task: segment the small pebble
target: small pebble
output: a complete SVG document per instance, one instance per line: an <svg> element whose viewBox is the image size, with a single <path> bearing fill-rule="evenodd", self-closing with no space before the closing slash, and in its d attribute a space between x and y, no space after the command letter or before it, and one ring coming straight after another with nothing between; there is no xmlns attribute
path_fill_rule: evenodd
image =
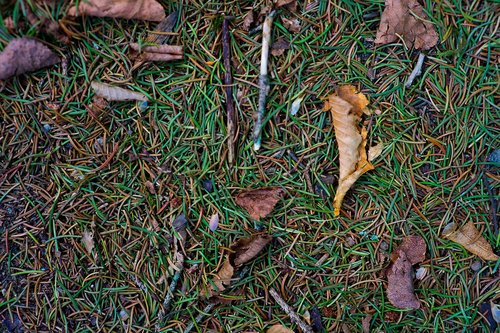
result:
<svg viewBox="0 0 500 333"><path fill-rule="evenodd" d="M214 185L212 181L208 179L206 179L202 181L202 186L206 191L210 193L214 191Z"/></svg>
<svg viewBox="0 0 500 333"><path fill-rule="evenodd" d="M139 107L141 111L143 111L147 109L148 107L148 102L146 101L144 101L140 103Z"/></svg>
<svg viewBox="0 0 500 333"><path fill-rule="evenodd" d="M481 262L479 261L474 261L471 265L471 269L476 272L480 270L482 266Z"/></svg>
<svg viewBox="0 0 500 333"><path fill-rule="evenodd" d="M385 251L387 251L389 248L389 246L387 242L383 241L380 244L380 248Z"/></svg>
<svg viewBox="0 0 500 333"><path fill-rule="evenodd" d="M43 127L44 132L46 133L50 132L52 128L50 124L44 124Z"/></svg>
<svg viewBox="0 0 500 333"><path fill-rule="evenodd" d="M421 280L426 276L427 272L427 268L425 267L419 267L416 271L415 275L416 279Z"/></svg>

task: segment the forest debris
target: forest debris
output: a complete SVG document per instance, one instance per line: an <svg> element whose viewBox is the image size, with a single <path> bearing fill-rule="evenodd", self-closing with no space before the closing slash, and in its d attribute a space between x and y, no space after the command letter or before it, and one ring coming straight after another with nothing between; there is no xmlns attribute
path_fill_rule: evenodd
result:
<svg viewBox="0 0 500 333"><path fill-rule="evenodd" d="M152 61L150 62L159 61L168 61L183 60L183 47L174 45L167 45L145 46L141 46L136 43L130 43L130 47L135 51L140 53L138 61L142 63L144 61Z"/></svg>
<svg viewBox="0 0 500 333"><path fill-rule="evenodd" d="M439 39L436 31L433 25L429 22L428 18L418 0L385 0L385 8L383 12L380 24L375 41L376 44L387 44L395 41L402 37L408 47L414 46L417 49L427 50L436 45Z"/></svg>
<svg viewBox="0 0 500 333"><path fill-rule="evenodd" d="M0 80L2 80L28 72L34 71L60 62L60 58L46 46L36 40L28 38L17 38L10 41L3 51L0 54Z"/></svg>
<svg viewBox="0 0 500 333"><path fill-rule="evenodd" d="M245 16L245 17L242 24L242 29L246 31L248 31L254 26L256 19L256 14L254 10L252 8Z"/></svg>
<svg viewBox="0 0 500 333"><path fill-rule="evenodd" d="M420 267L416 270L415 274L415 278L418 280L423 280L427 274L428 270L427 267Z"/></svg>
<svg viewBox="0 0 500 333"><path fill-rule="evenodd" d="M26 17L29 23L39 31L46 34L50 35L62 43L67 44L70 42L70 38L66 35L60 27L58 22L49 19L44 17L41 18L34 13L29 5L25 6L26 13Z"/></svg>
<svg viewBox="0 0 500 333"><path fill-rule="evenodd" d="M301 28L301 25L299 19L295 18L291 19L289 19L282 17L281 19L283 23L283 26L288 30L292 32L300 32Z"/></svg>
<svg viewBox="0 0 500 333"><path fill-rule="evenodd" d="M310 311L312 324L313 329L317 332L323 332L325 329L322 323L322 317L320 312L317 306L313 306Z"/></svg>
<svg viewBox="0 0 500 333"><path fill-rule="evenodd" d="M278 325L274 325L268 329L266 333L294 333L294 331L290 329L289 329L284 326L280 324L276 324Z"/></svg>
<svg viewBox="0 0 500 333"><path fill-rule="evenodd" d="M362 325L363 333L370 333L370 324L373 317L371 314L367 314L362 320Z"/></svg>
<svg viewBox="0 0 500 333"><path fill-rule="evenodd" d="M339 215L343 199L350 188L361 175L370 170L375 169L371 161L381 153L382 149L380 145L370 148L371 152L367 155L366 149L367 137L367 129L358 125L364 112L368 114L371 112L367 107L369 103L367 98L361 93L356 93L356 88L350 85L345 85L338 88L336 93L329 95L325 105L325 110L330 110L333 117L333 123L339 148L339 156L340 168L339 183L334 200L334 212L335 216Z"/></svg>
<svg viewBox="0 0 500 333"><path fill-rule="evenodd" d="M425 53L424 55L421 51L419 54L419 56L417 62L406 83L405 85L408 89L411 86L415 78L421 74L422 68L425 58Z"/></svg>
<svg viewBox="0 0 500 333"><path fill-rule="evenodd" d="M84 245L88 253L91 254L94 247L93 233L86 230L85 230L82 235L82 242Z"/></svg>
<svg viewBox="0 0 500 333"><path fill-rule="evenodd" d="M151 43L162 44L166 43L171 36L168 32L172 32L177 22L179 14L179 11L175 11L171 13L156 26L154 30L149 32L147 37L145 41L147 43Z"/></svg>
<svg viewBox="0 0 500 333"><path fill-rule="evenodd" d="M466 224L459 228L457 224L453 222L445 226L442 234L444 238L447 238L461 245L469 251L485 260L490 260L495 261L500 258L493 251L491 246L477 229L472 221L466 222Z"/></svg>
<svg viewBox="0 0 500 333"><path fill-rule="evenodd" d="M161 4L154 0L87 0L85 1L79 1L78 7L74 6L69 9L68 14L70 16L79 16L84 15L100 17L109 17L116 18L135 19L153 21L162 21L165 17L165 12Z"/></svg>
<svg viewBox="0 0 500 333"><path fill-rule="evenodd" d="M296 98L293 102L291 106L290 111L289 111L291 115L296 115L300 109L302 102L304 98L303 96Z"/></svg>
<svg viewBox="0 0 500 333"><path fill-rule="evenodd" d="M290 48L290 43L284 39L282 38L277 39L272 45L271 50L271 54L274 56L281 56L284 52Z"/></svg>
<svg viewBox="0 0 500 333"><path fill-rule="evenodd" d="M291 12L296 12L297 10L297 1L295 0L277 0L274 5L275 8L282 8L286 9Z"/></svg>
<svg viewBox="0 0 500 333"><path fill-rule="evenodd" d="M247 238L240 239L230 246L231 253L226 256L226 259L221 269L217 272L216 277L212 281L215 287L209 285L208 292L210 297L214 296L223 291L230 286L232 278L235 272L235 269L241 266L256 257L272 239L271 236L263 234L258 234Z"/></svg>
<svg viewBox="0 0 500 333"><path fill-rule="evenodd" d="M391 255L391 264L387 272L388 285L387 290L387 295L391 304L398 308L405 309L409 308L416 309L420 308L420 302L414 294L413 275L413 265L425 260L426 247L424 239L419 236L409 236L404 238L402 244L393 251Z"/></svg>
<svg viewBox="0 0 500 333"><path fill-rule="evenodd" d="M266 99L270 88L268 76L268 68L269 50L271 39L271 32L272 24L277 11L273 10L269 14L264 21L263 25L262 46L260 70L259 83L259 90L258 108L255 117L255 122L253 132L254 150L256 151L260 149L261 145L261 135L266 104Z"/></svg>
<svg viewBox="0 0 500 333"><path fill-rule="evenodd" d="M286 314L290 317L291 321L299 326L304 333L314 333L313 329L301 319L276 291L274 288L270 288L269 293L274 299Z"/></svg>
<svg viewBox="0 0 500 333"><path fill-rule="evenodd" d="M156 190L154 184L150 181L146 181L145 183L145 187L146 187L150 194L154 195L156 194Z"/></svg>
<svg viewBox="0 0 500 333"><path fill-rule="evenodd" d="M260 220L260 218L266 217L273 209L276 204L283 196L284 192L281 188L273 187L266 187L258 189L245 191L240 193L235 197L235 201L238 205L242 207L249 213L252 218L256 220Z"/></svg>
<svg viewBox="0 0 500 333"><path fill-rule="evenodd" d="M226 99L226 109L228 144L228 156L229 164L233 166L235 159L235 137L237 120L236 119L236 115L233 98L233 82L231 70L231 50L230 45L229 22L229 18L225 17L223 22L222 33L223 54L224 66L224 80Z"/></svg>
<svg viewBox="0 0 500 333"><path fill-rule="evenodd" d="M216 213L212 215L209 222L209 230L213 232L218 228L219 222L219 215L220 214Z"/></svg>
<svg viewBox="0 0 500 333"><path fill-rule="evenodd" d="M142 101L147 101L148 99L144 94L127 89L95 81L91 81L91 86L94 90L96 96L101 97L109 101L129 101L133 100Z"/></svg>

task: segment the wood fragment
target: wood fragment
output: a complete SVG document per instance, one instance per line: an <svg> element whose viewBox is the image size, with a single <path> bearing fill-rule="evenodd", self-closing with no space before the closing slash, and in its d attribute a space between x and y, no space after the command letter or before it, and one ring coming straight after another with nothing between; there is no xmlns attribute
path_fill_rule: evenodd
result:
<svg viewBox="0 0 500 333"><path fill-rule="evenodd" d="M209 315L209 313L213 308L215 305L215 303L209 303L203 310L200 314L197 315L194 321L192 320L187 324L185 330L184 328L184 333L190 333L193 328L196 322L197 325L206 315Z"/></svg>
<svg viewBox="0 0 500 333"><path fill-rule="evenodd" d="M266 98L270 88L268 76L268 68L269 50L271 42L271 27L276 13L273 9L264 21L263 26L262 49L259 82L259 87L260 91L259 93L258 108L255 120L253 135L254 146L253 147L255 151L259 150L261 146L261 135L264 115L266 104Z"/></svg>
<svg viewBox="0 0 500 333"><path fill-rule="evenodd" d="M233 83L231 69L231 56L230 47L229 24L229 18L225 17L223 22L222 35L223 56L225 73L224 76L224 80L226 99L227 121L228 147L228 157L230 166L234 164L235 156L235 136L236 128L235 113L232 86Z"/></svg>
<svg viewBox="0 0 500 333"><path fill-rule="evenodd" d="M412 84L415 78L419 76L420 75L422 70L422 66L424 62L426 55L421 52L420 51L419 56L417 62L405 85L408 89Z"/></svg>
<svg viewBox="0 0 500 333"><path fill-rule="evenodd" d="M269 292L270 294L275 300L285 313L290 317L291 321L298 325L304 333L314 333L312 327L305 323L293 310L283 299L276 291L274 288L270 288Z"/></svg>

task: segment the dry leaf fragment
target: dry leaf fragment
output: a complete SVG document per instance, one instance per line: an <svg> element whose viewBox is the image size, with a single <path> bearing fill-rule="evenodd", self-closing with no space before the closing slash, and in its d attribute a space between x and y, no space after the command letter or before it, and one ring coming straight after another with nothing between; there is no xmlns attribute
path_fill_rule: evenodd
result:
<svg viewBox="0 0 500 333"><path fill-rule="evenodd" d="M93 81L90 86L94 89L96 96L104 98L108 101L128 101L132 100L143 101L147 101L148 99L144 94L127 89L122 88L99 82Z"/></svg>
<svg viewBox="0 0 500 333"><path fill-rule="evenodd" d="M423 238L419 236L409 236L404 239L402 244L394 250L391 256L392 263L387 272L388 285L387 290L387 295L389 300L394 306L402 309L411 308L416 309L420 307L420 302L414 294L413 275L413 265L425 259L426 246Z"/></svg>
<svg viewBox="0 0 500 333"><path fill-rule="evenodd" d="M273 209L276 204L282 197L284 192L281 188L271 187L270 187L246 191L238 194L235 199L236 203L247 211L253 219L258 220L263 217L266 217Z"/></svg>
<svg viewBox="0 0 500 333"><path fill-rule="evenodd" d="M282 38L280 38L272 44L271 50L271 54L274 56L281 56L285 51L286 50L290 48L290 43Z"/></svg>
<svg viewBox="0 0 500 333"><path fill-rule="evenodd" d="M209 227L210 231L214 232L218 227L219 223L219 215L220 214L216 213L212 215L209 222Z"/></svg>
<svg viewBox="0 0 500 333"><path fill-rule="evenodd" d="M143 52L161 53L166 54L172 54L183 55L183 47L179 45L166 45L166 44L150 46L142 46L142 47L137 43L130 43L130 46L133 50Z"/></svg>
<svg viewBox="0 0 500 333"><path fill-rule="evenodd" d="M165 17L165 12L161 4L154 0L87 0L78 2L78 7L74 6L70 8L68 12L69 16L79 16L84 14L90 16L119 18L144 20L153 21L162 21Z"/></svg>
<svg viewBox="0 0 500 333"><path fill-rule="evenodd" d="M283 325L278 324L273 326L267 330L267 333L294 333L294 331L283 326Z"/></svg>
<svg viewBox="0 0 500 333"><path fill-rule="evenodd" d="M249 31L253 26L255 22L256 18L256 14L254 10L250 10L245 16L242 26L242 29L246 31Z"/></svg>
<svg viewBox="0 0 500 333"><path fill-rule="evenodd" d="M157 194L156 193L156 190L154 184L150 181L146 181L145 184L146 187L149 192L153 195Z"/></svg>
<svg viewBox="0 0 500 333"><path fill-rule="evenodd" d="M499 259L499 257L493 251L491 246L481 234L477 229L472 221L470 221L460 228L453 222L444 227L443 233L443 237L447 238L461 245L469 251L485 260L490 260L495 261Z"/></svg>
<svg viewBox="0 0 500 333"><path fill-rule="evenodd" d="M427 50L434 46L438 41L438 35L433 25L428 20L427 16L424 12L422 7L417 0L385 0L385 7L375 41L376 44L384 44L394 42L401 36L409 48L413 45L418 49Z"/></svg>
<svg viewBox="0 0 500 333"><path fill-rule="evenodd" d="M282 17L281 19L283 23L283 26L288 30L292 32L300 32L301 29L301 25L299 19L293 18L295 19L289 19Z"/></svg>
<svg viewBox="0 0 500 333"><path fill-rule="evenodd" d="M290 11L291 12L296 12L297 8L297 1L295 0L277 0L274 5L275 8L284 8Z"/></svg>
<svg viewBox="0 0 500 333"><path fill-rule="evenodd" d="M92 253L93 247L94 249L93 233L86 230L83 233L82 238L82 242L84 245L88 253Z"/></svg>
<svg viewBox="0 0 500 333"><path fill-rule="evenodd" d="M363 333L370 333L370 325L372 318L373 318L371 314L367 314L362 320L362 325Z"/></svg>
<svg viewBox="0 0 500 333"><path fill-rule="evenodd" d="M0 54L0 81L10 77L37 70L60 62L59 57L43 44L33 39L27 38L18 38L10 41L3 51Z"/></svg>
<svg viewBox="0 0 500 333"><path fill-rule="evenodd" d="M369 113L368 108L368 99L361 93L356 93L356 88L350 85L340 86L335 94L329 95L324 108L331 111L333 118L333 123L339 148L339 160L340 168L339 183L334 200L334 212L335 216L339 215L342 202L347 192L357 179L366 172L374 168L367 156L366 148L367 138L367 130L358 125L364 113ZM371 158L375 158L377 154L381 152L381 148L372 148Z"/></svg>
<svg viewBox="0 0 500 333"><path fill-rule="evenodd" d="M208 289L209 296L211 297L226 289L230 285L235 269L236 268L246 263L256 257L261 250L273 239L270 235L259 234L246 238L240 239L230 246L231 253L226 256L226 259L221 269L217 272L216 277L212 281L216 289L211 286Z"/></svg>

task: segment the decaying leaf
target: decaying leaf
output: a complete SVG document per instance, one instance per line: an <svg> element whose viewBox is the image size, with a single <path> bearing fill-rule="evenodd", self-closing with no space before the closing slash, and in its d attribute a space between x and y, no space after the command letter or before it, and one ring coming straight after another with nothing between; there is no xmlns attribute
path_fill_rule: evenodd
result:
<svg viewBox="0 0 500 333"><path fill-rule="evenodd" d="M401 245L395 249L391 255L391 264L387 272L388 285L387 290L387 297L393 306L403 309L411 308L416 309L420 307L420 302L414 294L413 275L413 265L422 261L425 259L426 247L424 239L419 236L407 236L403 241Z"/></svg>
<svg viewBox="0 0 500 333"><path fill-rule="evenodd" d="M238 194L235 198L235 202L240 206L244 208L249 213L252 218L256 220L260 220L260 218L266 217L273 209L276 204L282 197L284 192L281 188L271 187L270 187L246 191Z"/></svg>
<svg viewBox="0 0 500 333"><path fill-rule="evenodd" d="M370 324L373 317L371 314L367 314L363 319L362 321L362 325L363 333L370 333Z"/></svg>
<svg viewBox="0 0 500 333"><path fill-rule="evenodd" d="M267 330L267 333L294 333L294 331L283 326L283 325L278 324L273 326Z"/></svg>
<svg viewBox="0 0 500 333"><path fill-rule="evenodd" d="M428 50L438 42L438 35L434 27L429 21L427 16L424 12L422 7L417 0L385 0L385 7L375 41L376 44L384 44L394 42L401 36L408 47L415 46L416 49Z"/></svg>
<svg viewBox="0 0 500 333"><path fill-rule="evenodd" d="M92 232L90 232L86 230L86 231L83 232L82 237L82 242L84 245L88 253L92 253L92 251L94 247L94 243L93 236Z"/></svg>
<svg viewBox="0 0 500 333"><path fill-rule="evenodd" d="M183 47L179 45L168 45L164 44L151 46L142 46L142 47L137 43L130 43L130 47L134 50L143 52L160 53L164 54L183 55Z"/></svg>
<svg viewBox="0 0 500 333"><path fill-rule="evenodd" d="M283 26L288 30L292 32L300 32L301 28L301 25L299 20L295 18L293 19L289 19L282 17L281 19L283 23Z"/></svg>
<svg viewBox="0 0 500 333"><path fill-rule="evenodd" d="M153 195L157 194L156 193L156 190L154 184L150 181L146 181L145 184L146 187L149 192Z"/></svg>
<svg viewBox="0 0 500 333"><path fill-rule="evenodd" d="M334 200L334 212L335 216L339 215L343 199L350 188L361 175L374 168L367 156L366 148L367 138L367 130L363 127L358 126L363 113L371 113L367 107L369 103L367 98L361 93L356 93L356 88L350 85L346 85L338 88L337 92L328 96L328 99L325 104L325 110L330 110L333 117L333 123L339 148L339 156L340 168L339 183ZM381 148L371 148L372 152L369 156L374 159L381 152Z"/></svg>
<svg viewBox="0 0 500 333"><path fill-rule="evenodd" d="M87 0L78 2L78 7L74 6L69 9L68 16L76 16L85 15L101 17L107 17L144 20L153 21L162 21L165 17L165 12L161 4L154 0Z"/></svg>
<svg viewBox="0 0 500 333"><path fill-rule="evenodd" d="M276 0L274 6L276 8L284 8L290 11L291 12L296 12L297 10L297 1L295 0Z"/></svg>
<svg viewBox="0 0 500 333"><path fill-rule="evenodd" d="M94 89L96 95L105 99L108 101L128 101L132 100L143 101L147 101L148 99L144 94L127 89L122 88L99 82L93 81L90 86Z"/></svg>
<svg viewBox="0 0 500 333"><path fill-rule="evenodd" d="M499 259L499 257L493 251L491 246L481 234L477 229L472 221L470 221L463 226L459 228L457 224L453 222L444 227L443 233L443 237L447 238L461 245L469 251L485 260L490 260L495 261Z"/></svg>
<svg viewBox="0 0 500 333"><path fill-rule="evenodd" d="M225 290L230 284L236 268L241 266L256 257L272 239L271 235L259 234L246 238L240 239L231 245L230 248L231 253L228 254L222 268L217 272L216 276L212 281L214 286L211 285L208 289L209 296L212 297Z"/></svg>
<svg viewBox="0 0 500 333"><path fill-rule="evenodd" d="M254 10L250 10L245 16L244 21L243 19L242 29L246 31L250 30L254 25L256 20L256 14Z"/></svg>
<svg viewBox="0 0 500 333"><path fill-rule="evenodd" d="M290 43L282 38L277 39L272 45L271 50L271 54L274 56L281 56L285 51L286 50L290 48Z"/></svg>
<svg viewBox="0 0 500 333"><path fill-rule="evenodd" d="M10 77L37 70L60 62L59 57L43 44L33 39L27 38L18 38L10 41L3 51L0 54L0 81Z"/></svg>

